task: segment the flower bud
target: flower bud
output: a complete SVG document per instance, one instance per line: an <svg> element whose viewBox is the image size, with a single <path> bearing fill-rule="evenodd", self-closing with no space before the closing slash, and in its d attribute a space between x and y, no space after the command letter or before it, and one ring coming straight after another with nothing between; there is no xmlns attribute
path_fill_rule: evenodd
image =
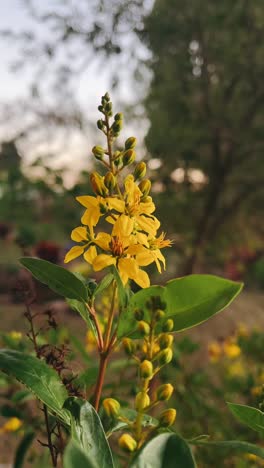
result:
<svg viewBox="0 0 264 468"><path fill-rule="evenodd" d="M118 443L120 448L127 452L131 452L135 451L137 447L137 443L135 439L129 434L124 434L119 438Z"/></svg>
<svg viewBox="0 0 264 468"><path fill-rule="evenodd" d="M117 121L124 119L123 118L123 114L121 113L117 113L116 115L115 113L114 120Z"/></svg>
<svg viewBox="0 0 264 468"><path fill-rule="evenodd" d="M169 332L173 330L174 324L173 320L172 319L168 319L163 325L162 330L165 332Z"/></svg>
<svg viewBox="0 0 264 468"><path fill-rule="evenodd" d="M104 123L102 119L99 119L97 122L97 126L99 130L103 130L104 128Z"/></svg>
<svg viewBox="0 0 264 468"><path fill-rule="evenodd" d="M148 195L151 189L151 183L149 179L146 179L142 181L139 184L139 188L142 193L144 197Z"/></svg>
<svg viewBox="0 0 264 468"><path fill-rule="evenodd" d="M177 412L176 411L175 409L171 408L162 412L159 418L159 425L162 427L169 427L173 425L175 421Z"/></svg>
<svg viewBox="0 0 264 468"><path fill-rule="evenodd" d="M103 148L100 146L94 146L92 149L92 151L96 159L101 160L103 159L105 153Z"/></svg>
<svg viewBox="0 0 264 468"><path fill-rule="evenodd" d="M156 309L156 311L154 313L154 317L156 321L158 321L165 316L165 312L164 311L160 309Z"/></svg>
<svg viewBox="0 0 264 468"><path fill-rule="evenodd" d="M108 92L107 91L103 97L107 103L108 102L110 101L110 96Z"/></svg>
<svg viewBox="0 0 264 468"><path fill-rule="evenodd" d="M135 151L131 149L127 149L123 155L123 165L126 166L134 162L135 158Z"/></svg>
<svg viewBox="0 0 264 468"><path fill-rule="evenodd" d="M111 102L107 102L105 105L105 110L108 115L112 112L112 104Z"/></svg>
<svg viewBox="0 0 264 468"><path fill-rule="evenodd" d="M150 331L150 327L148 323L144 321L140 320L142 321L139 321L138 326L138 330L140 333L140 334L144 336L149 335Z"/></svg>
<svg viewBox="0 0 264 468"><path fill-rule="evenodd" d="M114 418L118 416L120 411L120 405L118 401L112 398L107 398L103 400L103 407L108 417L110 417Z"/></svg>
<svg viewBox="0 0 264 468"><path fill-rule="evenodd" d="M146 164L143 162L139 162L136 166L134 172L134 176L135 180L142 179L146 174Z"/></svg>
<svg viewBox="0 0 264 468"><path fill-rule="evenodd" d="M159 352L160 351L160 347L158 343L156 343L153 345L152 352L153 350L153 355L156 356Z"/></svg>
<svg viewBox="0 0 264 468"><path fill-rule="evenodd" d="M141 411L150 405L150 399L147 393L145 392L140 392L136 395L135 404L135 408L137 411Z"/></svg>
<svg viewBox="0 0 264 468"><path fill-rule="evenodd" d="M157 390L157 400L162 401L166 401L170 399L174 390L174 387L170 384L164 384L160 386L159 386Z"/></svg>
<svg viewBox="0 0 264 468"><path fill-rule="evenodd" d="M98 108L99 111L103 113L104 112L104 108L103 105L99 105Z"/></svg>
<svg viewBox="0 0 264 468"><path fill-rule="evenodd" d="M141 309L136 309L134 312L135 319L139 321L141 321L143 319L144 315L144 311Z"/></svg>
<svg viewBox="0 0 264 468"><path fill-rule="evenodd" d="M90 176L90 181L93 189L96 194L104 197L105 196L108 194L108 191L104 184L103 178L96 172L92 172Z"/></svg>
<svg viewBox="0 0 264 468"><path fill-rule="evenodd" d="M129 137L125 142L125 148L126 150L130 149L134 149L136 145L137 141L135 137Z"/></svg>
<svg viewBox="0 0 264 468"><path fill-rule="evenodd" d="M159 365L162 366L169 363L172 359L173 357L173 353L171 349L172 348L165 348L159 353L157 357L158 359Z"/></svg>
<svg viewBox="0 0 264 468"><path fill-rule="evenodd" d="M162 350L168 347L171 347L174 338L173 335L169 335L165 333L164 333L160 335L159 340L159 344Z"/></svg>
<svg viewBox="0 0 264 468"><path fill-rule="evenodd" d="M133 341L129 338L124 338L122 341L124 349L127 355L129 355L129 356L133 354L135 348L134 345Z"/></svg>
<svg viewBox="0 0 264 468"><path fill-rule="evenodd" d="M122 120L117 120L119 121L114 121L114 122L111 127L113 135L117 137L120 132L122 128L123 122Z"/></svg>
<svg viewBox="0 0 264 468"><path fill-rule="evenodd" d="M140 377L144 379L151 378L153 374L153 366L152 362L148 360L144 360L140 365Z"/></svg>
<svg viewBox="0 0 264 468"><path fill-rule="evenodd" d="M112 172L109 171L105 176L104 179L105 186L111 191L115 188L116 184L116 179Z"/></svg>

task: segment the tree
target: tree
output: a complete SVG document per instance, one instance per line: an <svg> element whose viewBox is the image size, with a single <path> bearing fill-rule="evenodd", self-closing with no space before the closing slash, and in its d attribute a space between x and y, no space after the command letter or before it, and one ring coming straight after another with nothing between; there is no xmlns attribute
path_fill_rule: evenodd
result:
<svg viewBox="0 0 264 468"><path fill-rule="evenodd" d="M209 0L192 0L187 2L183 0L156 0L153 10L145 21L144 39L154 55L151 64L153 78L146 105L150 126L146 139L146 144L151 155L163 159L161 174L166 185L166 191L161 198L166 205L169 193L169 210L174 209L178 215L173 228L191 233L188 259L184 269L187 274L194 269L209 243L224 236L230 236L230 221L233 234L239 220L248 226L263 208L264 194L263 187L264 165L263 153L264 147L263 127L264 123L263 106L264 90L263 85L264 65L263 58L264 48L263 39L264 12L261 0L251 2L244 0L213 2ZM199 169L204 176L199 185L192 182L192 169ZM179 183L171 181L171 173L178 168L184 176Z"/></svg>

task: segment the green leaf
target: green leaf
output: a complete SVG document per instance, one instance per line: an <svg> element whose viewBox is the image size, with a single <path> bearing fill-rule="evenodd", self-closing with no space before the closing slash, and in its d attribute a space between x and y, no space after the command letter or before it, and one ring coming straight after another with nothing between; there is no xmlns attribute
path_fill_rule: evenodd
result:
<svg viewBox="0 0 264 468"><path fill-rule="evenodd" d="M96 335L96 330L93 322L90 318L89 312L84 302L74 299L66 298L66 301L70 308L78 312L89 328L91 328L94 332Z"/></svg>
<svg viewBox="0 0 264 468"><path fill-rule="evenodd" d="M264 448L258 446L254 444L243 441L232 440L228 441L223 441L209 442L201 440L195 440L193 441L189 441L192 445L201 446L205 446L209 448L221 450L221 452L225 451L228 452L233 451L231 452L236 452L236 451L240 452L253 454L259 457L264 459Z"/></svg>
<svg viewBox="0 0 264 468"><path fill-rule="evenodd" d="M162 329L162 323L169 318L173 319L174 325L174 331L181 331L192 327L201 323L222 310L229 305L242 289L242 284L211 275L192 275L181 278L172 280L167 283L165 287L159 286L152 286L149 288L143 289L133 295L129 302L127 313L121 315L118 331L118 336L121 337L125 336L138 337L136 329L137 323L134 317L134 309L139 308L144 309L144 315L145 319L150 318L148 309L146 307L146 301L153 296L159 296L166 304L166 316L160 324L160 328L157 332Z"/></svg>
<svg viewBox="0 0 264 468"><path fill-rule="evenodd" d="M149 442L145 444L135 457L130 465L130 468L195 468L196 464L189 446L181 437L176 434L166 433L165 434L161 434L154 438Z"/></svg>
<svg viewBox="0 0 264 468"><path fill-rule="evenodd" d="M233 414L238 420L254 430L263 434L264 436L264 413L258 409L257 409L253 407L239 404L227 403L229 408Z"/></svg>
<svg viewBox="0 0 264 468"><path fill-rule="evenodd" d="M76 277L77 276L64 268L42 259L30 257L24 257L20 259L20 263L31 272L34 277L42 283L46 284L48 287L56 293L64 297L81 301L87 301L88 297L87 289L81 280Z"/></svg>
<svg viewBox="0 0 264 468"><path fill-rule="evenodd" d="M71 397L66 400L64 407L71 412L71 431L73 440L79 445L90 462L90 466L94 468L114 468L114 462L113 464L112 454L105 435L101 421L97 413L89 402L76 398Z"/></svg>
<svg viewBox="0 0 264 468"><path fill-rule="evenodd" d="M112 420L108 418L107 417L106 424L107 436L109 437L111 434L127 427L128 423L115 419L116 420ZM128 408L121 408L120 413L120 415L126 418L132 423L135 421L138 414L138 412L132 409ZM152 426L157 426L158 424L158 420L147 414L144 414L142 420L142 425L143 427Z"/></svg>
<svg viewBox="0 0 264 468"><path fill-rule="evenodd" d="M13 468L21 468L23 467L26 454L32 443L36 434L32 431L30 431L25 433L17 448L14 461Z"/></svg>
<svg viewBox="0 0 264 468"><path fill-rule="evenodd" d="M44 361L37 358L18 351L1 349L0 352L0 369L7 374L12 376L25 385L29 390L33 392L35 396L45 404L61 418L67 423L69 423L69 414L63 409L64 401L68 396L67 391L55 370L49 367Z"/></svg>
<svg viewBox="0 0 264 468"><path fill-rule="evenodd" d="M71 441L67 446L64 453L63 462L63 467L66 468L96 468L94 467L97 466L90 462L86 455L79 445L75 442Z"/></svg>
<svg viewBox="0 0 264 468"><path fill-rule="evenodd" d="M97 286L94 291L93 295L94 297L99 294L104 290L110 285L114 278L114 276L112 273L108 273L101 281Z"/></svg>

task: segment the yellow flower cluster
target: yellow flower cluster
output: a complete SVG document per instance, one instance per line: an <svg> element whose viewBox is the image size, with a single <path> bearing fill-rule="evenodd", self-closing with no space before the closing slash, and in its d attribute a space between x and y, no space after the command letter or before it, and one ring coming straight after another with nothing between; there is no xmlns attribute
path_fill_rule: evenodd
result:
<svg viewBox="0 0 264 468"><path fill-rule="evenodd" d="M92 187L95 192L94 196L83 196L77 197L77 201L86 208L81 220L82 225L74 229L71 234L71 239L79 244L71 248L64 260L67 263L82 255L87 262L92 265L94 271L99 271L113 264L118 270L124 285L131 279L143 288L148 287L150 283L148 275L141 267L145 267L155 262L159 273L165 265L165 260L160 249L171 246L171 241L165 239L164 232L157 237L157 232L160 226L160 222L153 214L155 206L149 194L151 184L149 180L144 178L146 170L146 166L144 162L137 163L133 173L128 174L124 179L119 178L122 170L134 162L136 138L131 137L126 140L124 150L113 152L112 143L116 134L116 123L121 122L121 114L116 114L114 124L110 127L109 118L112 114L109 98L106 94L102 99L102 106L98 106L106 119L100 121L100 127L107 137L108 148L94 147L93 152L95 156L109 170L104 177L95 172L90 177ZM107 232L100 230L97 234L99 221L104 223ZM104 155L108 157L108 162L103 160Z"/></svg>
<svg viewBox="0 0 264 468"><path fill-rule="evenodd" d="M4 433L15 432L19 429L20 429L22 425L22 421L18 418L16 417L12 417L1 427L0 428L0 434Z"/></svg>
<svg viewBox="0 0 264 468"><path fill-rule="evenodd" d="M216 342L218 341L213 341L208 345L208 349L209 355L211 362L217 362L223 356L225 356L231 359L234 359L240 356L241 352L241 349L239 345L238 345L233 337L229 337L231 338L227 338L223 343Z"/></svg>

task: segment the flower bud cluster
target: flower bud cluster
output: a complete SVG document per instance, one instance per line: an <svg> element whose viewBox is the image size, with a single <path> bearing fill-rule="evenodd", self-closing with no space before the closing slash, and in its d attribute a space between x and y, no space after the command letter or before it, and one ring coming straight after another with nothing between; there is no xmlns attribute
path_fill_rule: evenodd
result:
<svg viewBox="0 0 264 468"><path fill-rule="evenodd" d="M166 315L166 303L157 296L147 301L144 308L135 310L134 315L137 325L137 330L138 334L141 338L137 340L133 340L129 338L123 338L123 346L125 353L136 361L138 366L139 385L135 400L135 409L137 412L137 417L131 429L133 440L137 443L133 445L134 449L139 448L143 440L147 437L148 431L152 431L154 427L143 427L142 421L144 414L149 412L154 407L162 403L168 402L173 394L174 388L171 383L166 383L158 386L154 392L150 390L150 382L163 366L171 362L173 355L172 347L173 345L173 335L169 332L173 331L174 325L173 320ZM174 424L176 417L176 409L170 408L163 411L158 418L158 423L156 427L169 427ZM119 439L119 446L125 450L123 441L124 435ZM132 451L132 443L129 450Z"/></svg>

